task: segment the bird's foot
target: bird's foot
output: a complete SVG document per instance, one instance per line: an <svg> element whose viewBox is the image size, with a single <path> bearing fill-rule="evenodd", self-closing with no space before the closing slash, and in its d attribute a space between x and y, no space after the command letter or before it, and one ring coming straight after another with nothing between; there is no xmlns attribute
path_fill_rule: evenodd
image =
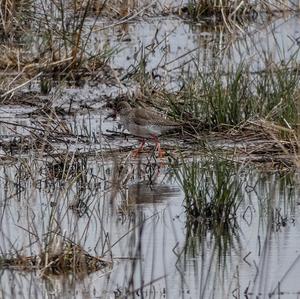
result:
<svg viewBox="0 0 300 299"><path fill-rule="evenodd" d="M158 151L158 156L160 159L164 157L166 153L164 150L162 150L159 142L157 142L156 145L156 149L154 150Z"/></svg>
<svg viewBox="0 0 300 299"><path fill-rule="evenodd" d="M143 150L145 144L145 140L142 140L142 142L140 146L138 146L140 147L132 151L132 156L135 158L139 156L139 155Z"/></svg>

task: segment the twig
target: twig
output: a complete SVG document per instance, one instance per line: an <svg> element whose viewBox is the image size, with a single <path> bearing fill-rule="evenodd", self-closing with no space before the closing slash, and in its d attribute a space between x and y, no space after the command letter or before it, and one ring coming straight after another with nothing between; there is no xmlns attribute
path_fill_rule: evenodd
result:
<svg viewBox="0 0 300 299"><path fill-rule="evenodd" d="M29 83L33 81L39 77L44 73L42 72L39 73L34 77L27 81L23 83L22 84L15 87L1 95L2 98L10 94L19 89L23 87Z"/></svg>

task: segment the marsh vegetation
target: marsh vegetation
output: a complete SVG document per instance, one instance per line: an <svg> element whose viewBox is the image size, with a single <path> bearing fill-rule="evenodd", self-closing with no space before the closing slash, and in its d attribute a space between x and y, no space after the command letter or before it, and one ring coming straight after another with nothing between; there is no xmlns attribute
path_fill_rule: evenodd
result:
<svg viewBox="0 0 300 299"><path fill-rule="evenodd" d="M265 298L282 298L299 295L296 279L299 275L299 132L300 99L299 52L299 1L266 1L172 0L150 1L145 0L25 1L6 0L0 3L0 109L0 244L1 298L137 298ZM175 129L159 137L165 157L157 157L157 147L149 137L140 155L133 154L141 139L121 127L116 112L118 105L123 100L132 106L153 110L179 124Z"/></svg>

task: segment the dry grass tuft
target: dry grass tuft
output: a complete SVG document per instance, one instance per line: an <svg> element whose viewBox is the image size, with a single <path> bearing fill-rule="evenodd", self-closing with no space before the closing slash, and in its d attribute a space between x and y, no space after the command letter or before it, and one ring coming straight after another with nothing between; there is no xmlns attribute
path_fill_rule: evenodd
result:
<svg viewBox="0 0 300 299"><path fill-rule="evenodd" d="M42 276L47 275L58 275L71 273L74 274L87 274L104 269L104 268L112 265L112 263L105 260L101 257L95 257L89 254L80 246L69 241L66 241L62 244L55 244L55 247L52 247L38 255L30 256L25 256L19 255L16 257L11 258L3 257L0 260L0 267L5 268L27 271L34 271L38 270L41 271Z"/></svg>

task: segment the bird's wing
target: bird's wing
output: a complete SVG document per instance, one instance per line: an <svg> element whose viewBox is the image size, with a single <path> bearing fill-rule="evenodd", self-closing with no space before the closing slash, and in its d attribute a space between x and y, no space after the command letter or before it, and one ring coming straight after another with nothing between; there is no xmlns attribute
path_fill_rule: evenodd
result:
<svg viewBox="0 0 300 299"><path fill-rule="evenodd" d="M142 108L138 108L134 110L134 114L132 118L135 124L140 125L161 125L172 126L176 126L179 124L171 120L166 119L163 115L150 110L147 110Z"/></svg>
<svg viewBox="0 0 300 299"><path fill-rule="evenodd" d="M133 121L138 125L145 125L152 124L157 116L154 112L147 110L146 110L142 108L138 108L134 110Z"/></svg>

